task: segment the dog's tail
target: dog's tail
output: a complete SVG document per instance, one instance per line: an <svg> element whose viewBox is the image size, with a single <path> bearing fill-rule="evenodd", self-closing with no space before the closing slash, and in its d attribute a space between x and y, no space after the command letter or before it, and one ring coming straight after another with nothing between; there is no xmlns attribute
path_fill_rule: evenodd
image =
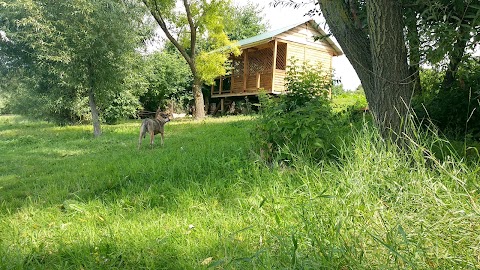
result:
<svg viewBox="0 0 480 270"><path fill-rule="evenodd" d="M139 139L138 143L138 147L139 149L142 141L142 138L145 138L147 131L147 124L146 120L143 120L140 128Z"/></svg>

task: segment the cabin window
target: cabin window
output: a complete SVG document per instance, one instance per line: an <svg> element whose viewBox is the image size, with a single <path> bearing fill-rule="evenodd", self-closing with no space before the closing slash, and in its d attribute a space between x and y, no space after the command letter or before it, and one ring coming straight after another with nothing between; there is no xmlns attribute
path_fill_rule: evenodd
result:
<svg viewBox="0 0 480 270"><path fill-rule="evenodd" d="M218 78L214 80L213 91L214 94L218 94L220 91L220 78Z"/></svg>
<svg viewBox="0 0 480 270"><path fill-rule="evenodd" d="M276 68L277 69L282 70L286 70L286 64L287 44L285 43L278 43L277 46Z"/></svg>
<svg viewBox="0 0 480 270"><path fill-rule="evenodd" d="M231 78L233 77L229 76L227 77L222 77L223 82L222 83L222 92L227 92L229 93L231 89Z"/></svg>

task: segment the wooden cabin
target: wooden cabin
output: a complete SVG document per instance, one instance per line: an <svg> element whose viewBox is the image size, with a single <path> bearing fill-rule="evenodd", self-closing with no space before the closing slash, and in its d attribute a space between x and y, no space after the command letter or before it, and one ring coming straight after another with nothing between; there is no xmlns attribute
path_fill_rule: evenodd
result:
<svg viewBox="0 0 480 270"><path fill-rule="evenodd" d="M285 90L285 76L287 67L291 64L291 58L298 59L297 64L301 64L306 61L313 65L317 65L320 62L322 66L331 71L332 69L332 57L343 54L341 50L313 20L309 20L302 23L265 33L246 39L238 41L238 45L242 51L241 56L231 58L233 67L231 74L216 79L215 83L211 88L211 98L220 98L223 106L223 99L229 97L240 97L258 94L260 89L272 94L282 94Z"/></svg>

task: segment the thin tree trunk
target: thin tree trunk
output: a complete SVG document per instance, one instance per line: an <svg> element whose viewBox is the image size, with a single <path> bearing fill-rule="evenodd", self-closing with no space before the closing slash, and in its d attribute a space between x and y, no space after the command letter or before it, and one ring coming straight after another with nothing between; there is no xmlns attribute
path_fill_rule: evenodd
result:
<svg viewBox="0 0 480 270"><path fill-rule="evenodd" d="M89 104L92 117L92 121L94 130L94 137L97 137L101 135L102 133L100 123L98 110L96 105L94 93L92 88L89 92Z"/></svg>
<svg viewBox="0 0 480 270"><path fill-rule="evenodd" d="M193 87L193 91L195 103L195 119L197 120L201 120L206 117L205 116L204 99L202 89L202 82L200 79L196 78L195 77Z"/></svg>
<svg viewBox="0 0 480 270"><path fill-rule="evenodd" d="M98 109L96 103L94 91L95 87L94 73L94 69L92 64L91 61L87 61L88 74L89 78L88 79L89 89L88 93L89 101L89 105L92 118L92 122L94 130L94 137L99 137L102 133L100 123L99 114Z"/></svg>
<svg viewBox="0 0 480 270"><path fill-rule="evenodd" d="M410 17L406 19L407 32L407 36L409 52L409 70L413 80L413 86L415 94L421 94L422 90L420 78L420 64L421 60L420 47L420 36L418 30L416 14L418 13L412 12L406 15Z"/></svg>
<svg viewBox="0 0 480 270"><path fill-rule="evenodd" d="M447 69L445 75L444 79L442 83L442 91L449 91L455 81L458 68L464 56L467 42L470 38L469 29L464 29L466 28L461 26L459 29L459 33L458 38L453 49L449 54L449 64Z"/></svg>

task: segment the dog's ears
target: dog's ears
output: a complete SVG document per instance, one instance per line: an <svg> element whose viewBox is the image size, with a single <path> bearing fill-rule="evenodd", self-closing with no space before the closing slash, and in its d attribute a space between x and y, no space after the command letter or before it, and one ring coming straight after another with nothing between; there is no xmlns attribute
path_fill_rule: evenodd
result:
<svg viewBox="0 0 480 270"><path fill-rule="evenodd" d="M159 115L164 116L160 114L162 114L160 106L159 106L156 111L155 116L156 117L161 116Z"/></svg>

